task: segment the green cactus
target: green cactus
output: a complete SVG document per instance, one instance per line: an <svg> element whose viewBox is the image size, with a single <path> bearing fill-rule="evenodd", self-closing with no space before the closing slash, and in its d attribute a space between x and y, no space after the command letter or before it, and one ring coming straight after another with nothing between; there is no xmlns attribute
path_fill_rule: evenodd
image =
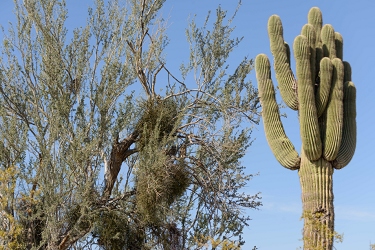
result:
<svg viewBox="0 0 375 250"><path fill-rule="evenodd" d="M283 167L293 170L298 170L302 192L304 227L303 235L304 243L304 249L316 249L331 250L333 246L334 230L334 216L332 178L334 169L341 169L349 163L354 154L356 143L356 90L354 85L351 81L351 70L349 62L343 62L343 40L341 35L335 31L331 25L322 25L322 15L319 8L313 7L308 14L308 22L294 41L293 47L296 64L296 79L290 67L289 46L284 42L282 24L280 18L276 15L271 16L268 23L268 29L276 74L281 96L286 104L293 110L298 110L300 126L300 133L302 144L301 157L296 151L293 145L286 135L282 124L271 77L270 62L265 54L258 55L255 61L260 100L263 109L262 113L266 137L269 144L276 158Z"/></svg>

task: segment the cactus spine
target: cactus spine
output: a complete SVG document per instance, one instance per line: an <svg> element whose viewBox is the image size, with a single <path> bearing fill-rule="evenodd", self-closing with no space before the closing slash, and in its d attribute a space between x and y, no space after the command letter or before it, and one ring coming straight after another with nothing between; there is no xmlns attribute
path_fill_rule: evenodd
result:
<svg viewBox="0 0 375 250"><path fill-rule="evenodd" d="M258 55L255 61L260 100L263 109L262 114L267 140L276 158L283 167L293 170L298 169L302 193L304 228L303 236L304 242L304 249L314 249L332 250L334 231L334 216L332 178L334 169L341 169L349 163L354 154L356 143L356 90L354 85L351 81L351 70L349 62L343 62L343 40L341 35L335 31L331 25L322 25L322 15L319 8L313 7L308 14L308 22L294 41L293 47L296 64L296 79L290 67L289 46L284 42L282 22L277 15L270 16L268 27L271 49L274 59L274 66L281 96L286 104L293 110L298 110L300 126L300 133L302 144L301 157L296 151L293 145L286 135L281 121L271 76L270 63L265 53Z"/></svg>

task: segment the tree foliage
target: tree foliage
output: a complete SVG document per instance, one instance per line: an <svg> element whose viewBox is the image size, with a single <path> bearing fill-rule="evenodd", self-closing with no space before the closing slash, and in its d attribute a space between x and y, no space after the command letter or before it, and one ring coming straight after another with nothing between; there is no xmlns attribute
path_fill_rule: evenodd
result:
<svg viewBox="0 0 375 250"><path fill-rule="evenodd" d="M253 66L252 60L245 57L236 67L228 66L229 55L242 39L232 38L231 18L219 6L214 22L209 15L201 28L193 20L186 32L190 50L190 61L181 67L181 73L170 71L165 58L168 41L164 22L159 13L165 2L161 0L95 1L94 7L89 7L86 26L69 30L66 24L68 13L65 0L15 0L16 20L4 34L0 62L0 196L1 215L0 234L1 246L14 249L83 249L96 245L104 249L200 249L208 245L222 245L223 249L236 249L243 244L242 232L249 219L244 213L244 208L257 208L260 204L258 194L248 195L241 190L253 176L244 174L244 167L240 161L251 142L251 125L258 122L258 105L257 92L246 78Z"/></svg>

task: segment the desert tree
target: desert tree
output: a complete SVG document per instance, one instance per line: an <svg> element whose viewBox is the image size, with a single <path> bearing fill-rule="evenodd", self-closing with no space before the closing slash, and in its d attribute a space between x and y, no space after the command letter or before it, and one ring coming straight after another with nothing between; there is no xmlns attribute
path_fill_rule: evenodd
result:
<svg viewBox="0 0 375 250"><path fill-rule="evenodd" d="M160 14L164 1L159 0L97 1L88 10L86 25L78 28L67 27L68 12L67 3L62 0L14 0L16 21L3 31L0 64L0 191L1 220L0 229L1 247L16 249L78 249L91 248L95 245L105 249L200 249L206 245L236 248L244 243L242 233L249 219L243 210L247 208L257 208L260 204L258 194L248 195L241 190L253 176L245 174L241 160L251 142L251 129L258 121L258 103L257 92L247 77L253 66L252 60L246 57L235 66L228 63L229 55L242 39L233 37L232 17L219 7L214 18L209 15L201 27L193 19L186 31L190 58L177 72L173 72L166 60L168 41L165 22Z"/></svg>

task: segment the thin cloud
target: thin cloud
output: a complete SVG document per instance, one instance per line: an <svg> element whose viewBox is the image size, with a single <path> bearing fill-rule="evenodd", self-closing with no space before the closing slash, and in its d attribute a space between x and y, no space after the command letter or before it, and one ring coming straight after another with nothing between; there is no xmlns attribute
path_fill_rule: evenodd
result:
<svg viewBox="0 0 375 250"><path fill-rule="evenodd" d="M271 202L270 202L265 202L264 204L263 202L263 207L259 209L275 212L283 212L301 214L302 212L302 207L301 203L292 202L290 203Z"/></svg>
<svg viewBox="0 0 375 250"><path fill-rule="evenodd" d="M338 219L344 220L359 221L375 221L375 212L368 211L368 210L364 208L352 207L347 207L339 206L335 208L335 217Z"/></svg>

